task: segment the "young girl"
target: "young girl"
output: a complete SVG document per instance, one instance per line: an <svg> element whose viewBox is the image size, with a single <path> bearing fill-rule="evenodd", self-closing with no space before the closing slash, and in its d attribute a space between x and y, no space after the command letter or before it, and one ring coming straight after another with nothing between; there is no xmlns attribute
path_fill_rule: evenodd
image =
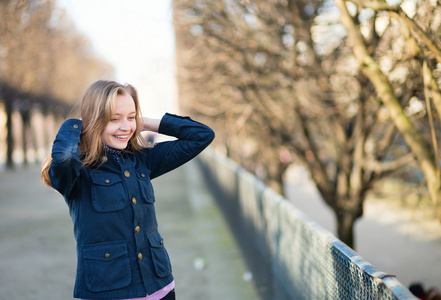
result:
<svg viewBox="0 0 441 300"><path fill-rule="evenodd" d="M42 166L42 177L45 183L55 189L63 195L68 206L73 221L75 238L77 242L77 270L74 297L86 299L175 299L171 263L158 228L154 206L155 200L151 180L191 160L210 144L214 137L214 132L208 127L189 118L166 114L161 120L142 118L136 89L129 85L122 85L112 81L97 81L87 89L81 103L81 120L69 119L62 124L54 142L51 155ZM175 137L176 140L159 143L149 148L141 133L143 131L151 131Z"/></svg>

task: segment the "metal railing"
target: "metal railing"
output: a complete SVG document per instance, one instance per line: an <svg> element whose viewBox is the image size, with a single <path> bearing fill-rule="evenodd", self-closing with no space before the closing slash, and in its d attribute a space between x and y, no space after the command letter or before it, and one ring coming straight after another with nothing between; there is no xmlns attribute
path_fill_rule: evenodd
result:
<svg viewBox="0 0 441 300"><path fill-rule="evenodd" d="M417 299L395 277L379 270L364 260L355 252L330 233L309 219L290 202L266 186L257 178L223 155L210 148L204 151L199 160L205 173L205 177L216 196L217 201L234 233L251 270L262 299L403 299Z"/></svg>

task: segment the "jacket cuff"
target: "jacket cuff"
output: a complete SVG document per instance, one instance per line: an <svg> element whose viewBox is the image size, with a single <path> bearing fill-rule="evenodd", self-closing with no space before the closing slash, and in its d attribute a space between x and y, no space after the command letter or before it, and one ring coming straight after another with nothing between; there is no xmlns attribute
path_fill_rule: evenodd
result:
<svg viewBox="0 0 441 300"><path fill-rule="evenodd" d="M82 124L82 120L76 119L67 119L61 126L59 132L66 132L70 131L73 133L81 134Z"/></svg>
<svg viewBox="0 0 441 300"><path fill-rule="evenodd" d="M78 145L80 140L80 136L82 127L82 121L77 119L69 119L64 122L61 126L58 132L52 147L52 157L55 158L60 153L62 153L61 157L64 159L66 158L66 155L77 155L79 150Z"/></svg>
<svg viewBox="0 0 441 300"><path fill-rule="evenodd" d="M174 136L175 137L179 136L180 128L181 130L182 122L185 120L190 120L190 118L188 117L184 117L172 114L166 113L161 120L158 130L158 133L170 136Z"/></svg>

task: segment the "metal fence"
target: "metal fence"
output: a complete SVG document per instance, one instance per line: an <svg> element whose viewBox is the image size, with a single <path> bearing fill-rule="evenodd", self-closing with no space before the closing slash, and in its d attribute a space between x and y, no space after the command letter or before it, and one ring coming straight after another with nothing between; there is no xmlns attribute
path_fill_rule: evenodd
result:
<svg viewBox="0 0 441 300"><path fill-rule="evenodd" d="M205 177L216 196L217 202L222 209L254 277L261 299L408 299L417 299L393 276L380 271L364 260L354 251L327 231L309 219L290 202L266 186L258 179L222 154L208 148L199 158L206 176Z"/></svg>

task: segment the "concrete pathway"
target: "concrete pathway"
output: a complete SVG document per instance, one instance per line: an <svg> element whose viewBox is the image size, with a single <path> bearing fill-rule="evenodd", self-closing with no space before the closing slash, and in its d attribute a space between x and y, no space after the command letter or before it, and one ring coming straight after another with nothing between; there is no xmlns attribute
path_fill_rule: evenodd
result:
<svg viewBox="0 0 441 300"><path fill-rule="evenodd" d="M72 299L76 265L76 253L71 221L66 204L58 193L44 186L40 178L38 167L32 167L22 170L0 172L0 300L22 299L31 300L49 300ZM208 189L204 184L196 164L192 162L153 181L157 202L157 211L160 229L166 243L172 262L178 300L210 299L258 299L256 291L240 253Z"/></svg>

